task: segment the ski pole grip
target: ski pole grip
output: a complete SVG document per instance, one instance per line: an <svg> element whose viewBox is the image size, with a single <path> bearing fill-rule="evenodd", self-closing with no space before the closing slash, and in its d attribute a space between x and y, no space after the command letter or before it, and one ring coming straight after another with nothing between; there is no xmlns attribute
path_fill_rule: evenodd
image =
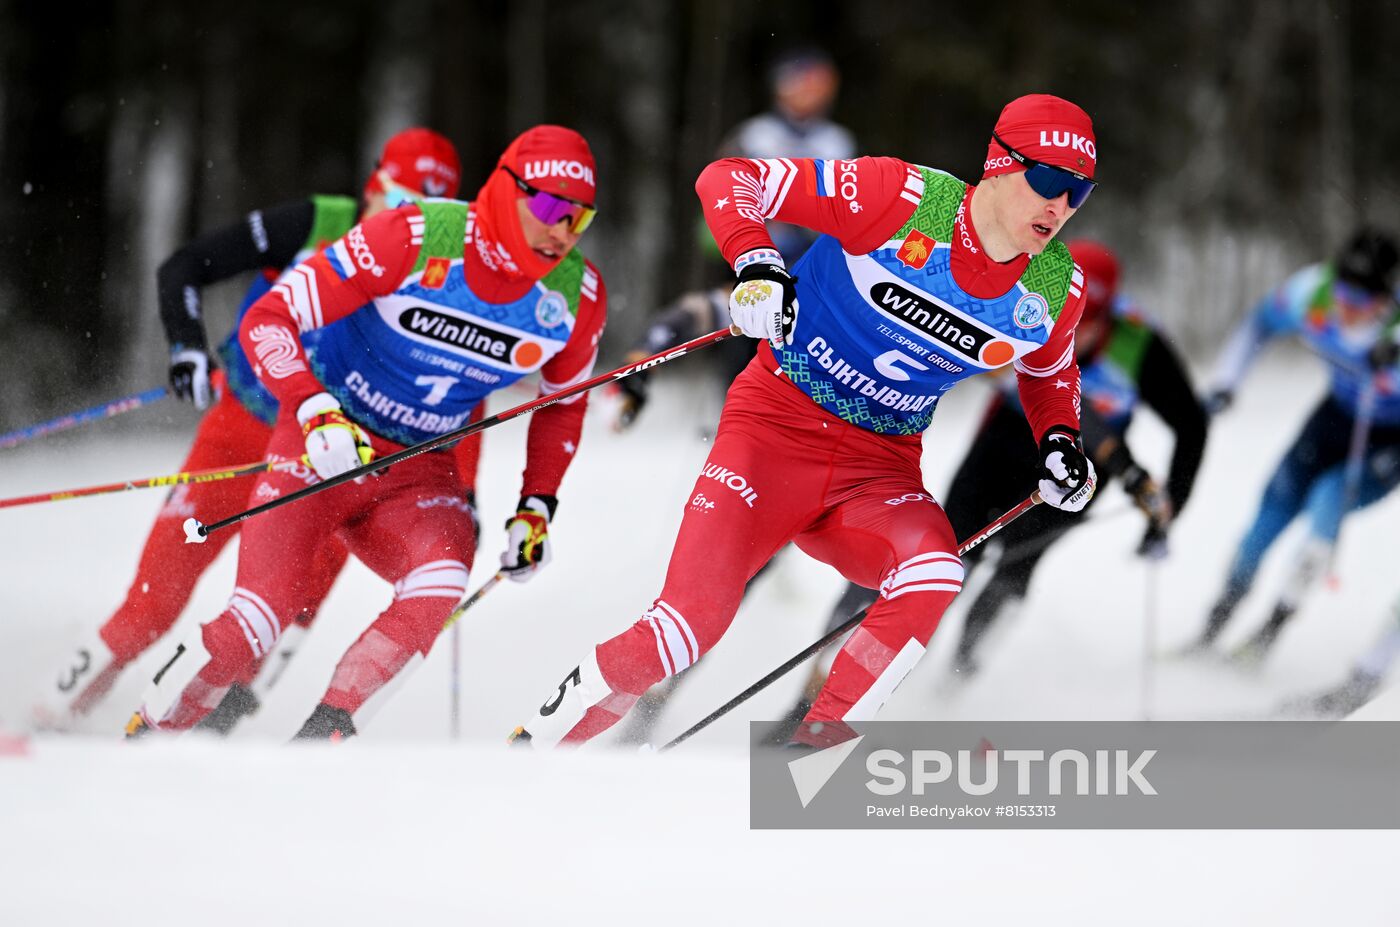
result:
<svg viewBox="0 0 1400 927"><path fill-rule="evenodd" d="M207 530L203 524L197 519L193 517L188 517L183 524L186 543L204 543L207 539Z"/></svg>

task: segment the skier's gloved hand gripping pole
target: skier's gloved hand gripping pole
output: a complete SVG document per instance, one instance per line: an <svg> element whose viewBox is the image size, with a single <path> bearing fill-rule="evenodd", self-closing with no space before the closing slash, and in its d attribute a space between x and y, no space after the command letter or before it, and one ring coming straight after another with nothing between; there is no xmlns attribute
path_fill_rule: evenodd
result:
<svg viewBox="0 0 1400 927"><path fill-rule="evenodd" d="M813 643L659 749L666 750L678 745L752 697L801 663L850 631L866 617L868 607L856 613ZM978 546L1011 522L1045 500L1037 490L1020 503L959 545L957 552L960 556Z"/></svg>
<svg viewBox="0 0 1400 927"><path fill-rule="evenodd" d="M668 362L689 353L738 335L734 328L725 328L697 338L678 346L589 379L557 392L541 397L463 427L346 471L309 486L208 525L204 525L195 518L186 519L184 526L187 543L201 543L212 533L281 506L344 483L364 478L415 456L455 442L506 421L527 414L597 387Z"/></svg>

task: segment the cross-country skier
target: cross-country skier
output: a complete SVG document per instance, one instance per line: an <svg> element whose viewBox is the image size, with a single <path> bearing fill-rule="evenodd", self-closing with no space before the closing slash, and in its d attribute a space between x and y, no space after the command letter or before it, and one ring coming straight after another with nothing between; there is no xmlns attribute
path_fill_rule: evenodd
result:
<svg viewBox="0 0 1400 927"><path fill-rule="evenodd" d="M854 134L828 117L840 86L840 75L832 58L818 47L796 47L779 54L769 73L770 103L768 109L739 123L723 138L716 156L755 159L778 158L811 158L834 161L852 158L856 152ZM729 324L728 300L733 287L733 271L723 260L706 225L698 229L702 248L710 257L705 267L717 266L724 279L714 286L684 293L659 313L627 355L629 360L639 360ZM744 339L721 342L705 354L720 398L755 354L757 342ZM644 371L617 381L617 430L631 428L649 400L653 373ZM621 739L625 742L643 742L681 677L670 677L645 695ZM794 264L818 235L812 229L773 221L766 228L786 264ZM701 425L707 439L713 433L713 420ZM765 572L781 560L774 558L759 572Z"/></svg>
<svg viewBox="0 0 1400 927"><path fill-rule="evenodd" d="M1253 359L1268 340L1283 335L1296 335L1331 368L1328 395L1317 405L1266 486L1255 518L1242 540L1225 584L1192 650L1203 651L1213 644L1250 588L1268 548L1300 513L1307 512L1310 534L1290 571L1289 579L1267 622L1234 653L1241 662L1256 663L1264 659L1285 623L1295 613L1313 580L1326 569L1346 512L1378 501L1400 482L1400 350L1397 346L1394 286L1398 258L1395 240L1382 232L1364 228L1357 231L1332 262L1304 267L1263 298L1228 342L1218 364L1210 405L1221 411L1227 407ZM1349 451L1355 440L1358 452L1348 477Z"/></svg>
<svg viewBox="0 0 1400 927"><path fill-rule="evenodd" d="M1168 526L1187 501L1201 461L1207 432L1205 412L1190 383L1189 374L1166 338L1145 318L1134 301L1117 290L1121 267L1115 253L1097 241L1077 240L1067 244L1085 279L1085 305L1075 336L1085 407L1081 413L1085 444L1101 482L1116 476L1149 521L1138 553L1157 557L1164 551ZM947 515L956 535L964 538L1016 504L1035 488L1039 466L1036 444L1015 391L1004 383L988 406L968 454L960 464L947 495ZM976 649L997 617L1025 597L1037 563L1057 539L1083 521L1077 516L1039 506L1002 530L993 541L1003 548L993 573L968 610L953 662L958 681L964 681L977 670ZM1156 413L1174 433L1174 448L1164 490L1129 452L1125 434L1140 403ZM783 742L809 709L826 677L827 661L817 661L797 704L769 738ZM875 601L876 593L851 583L832 612L829 631ZM970 569L981 560L987 544L964 555L964 567Z"/></svg>
<svg viewBox="0 0 1400 927"><path fill-rule="evenodd" d="M730 390L712 450L688 500L662 594L634 626L592 650L512 738L550 746L587 741L615 723L649 686L688 667L715 645L732 620L747 580L788 540L860 584L880 589L880 598L836 658L834 670L794 739L816 745L849 737L848 723L872 717L919 658L963 577L956 539L941 508L922 485L921 439L942 393L963 378L1014 363L1041 460L1040 489L1050 506L1081 510L1094 491L1095 475L1079 444L1079 378L1073 332L1083 306L1082 277L1057 235L1092 190L1096 151L1091 120L1078 106L1056 97L1032 94L1004 108L990 140L982 182L972 187L945 173L893 158L721 160L705 169L695 185L713 234L739 279L729 302L735 325L766 342ZM768 219L806 226L823 233L789 274L765 229Z"/></svg>
<svg viewBox="0 0 1400 927"><path fill-rule="evenodd" d="M170 378L173 394L206 412L181 470L210 469L251 463L263 459L277 413L277 399L258 381L238 341L236 327L214 353L209 350L201 303L201 288L253 270L259 272L240 306L239 320L255 300L269 290L283 270L344 234L359 217L365 219L412 196L455 196L459 185L459 159L452 143L431 129L411 128L389 138L357 204L351 197L317 195L250 212L243 220L206 233L178 248L157 270L159 310L170 346ZM186 606L195 585L236 531L223 532L202 545L185 544L181 523L196 513L206 520L227 517L245 508L250 486L242 479L180 485L172 490L145 541L135 577L121 606L103 625L83 638L48 680L34 715L39 725L63 727L90 711L108 694L121 672L170 629ZM298 635L312 618L345 561L344 547L329 537L308 572L293 628ZM246 684L238 684L218 717L222 726L257 708L257 698ZM460 472L469 482L474 475L477 441L461 446ZM279 659L258 680L261 684L281 666ZM280 649L284 652L296 643L291 634Z"/></svg>
<svg viewBox="0 0 1400 927"><path fill-rule="evenodd" d="M473 203L432 199L376 215L297 266L250 308L240 327L240 338L259 378L281 404L268 453L275 459L310 463L260 476L251 498L268 500L368 463L375 458L461 427L485 396L539 370L546 395L590 376L605 315L605 293L598 272L573 248L595 214L595 164L581 135L560 126L536 126L512 141ZM346 652L300 738L353 736L364 704L409 665L425 656L465 589L475 547L471 515L460 502L459 475L451 452L415 456L373 477L335 487L247 521L243 530L236 588L225 611L187 636L156 675L128 731L183 730L198 722L248 666L272 649L293 619L320 544L332 535L393 586L393 601ZM531 418L518 512L507 522L508 542L500 567L512 580L527 581L549 561L549 530L559 485L580 439L585 403L580 396L542 408ZM314 355L308 359L302 339L319 329Z"/></svg>

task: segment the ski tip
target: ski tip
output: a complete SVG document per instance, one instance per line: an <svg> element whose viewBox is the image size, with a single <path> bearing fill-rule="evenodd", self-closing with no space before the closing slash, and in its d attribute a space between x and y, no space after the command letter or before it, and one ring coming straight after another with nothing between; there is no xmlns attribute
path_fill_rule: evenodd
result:
<svg viewBox="0 0 1400 927"><path fill-rule="evenodd" d="M204 543L207 538L207 529L197 518L191 517L186 519L183 525L186 543Z"/></svg>

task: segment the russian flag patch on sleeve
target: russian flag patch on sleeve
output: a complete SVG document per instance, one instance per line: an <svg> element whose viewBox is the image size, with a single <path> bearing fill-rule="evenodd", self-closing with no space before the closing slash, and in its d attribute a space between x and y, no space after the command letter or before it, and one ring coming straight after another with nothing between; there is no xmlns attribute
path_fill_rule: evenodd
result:
<svg viewBox="0 0 1400 927"><path fill-rule="evenodd" d="M355 275L357 268L343 239L336 242L330 247L325 252L329 265L341 281L346 280Z"/></svg>

